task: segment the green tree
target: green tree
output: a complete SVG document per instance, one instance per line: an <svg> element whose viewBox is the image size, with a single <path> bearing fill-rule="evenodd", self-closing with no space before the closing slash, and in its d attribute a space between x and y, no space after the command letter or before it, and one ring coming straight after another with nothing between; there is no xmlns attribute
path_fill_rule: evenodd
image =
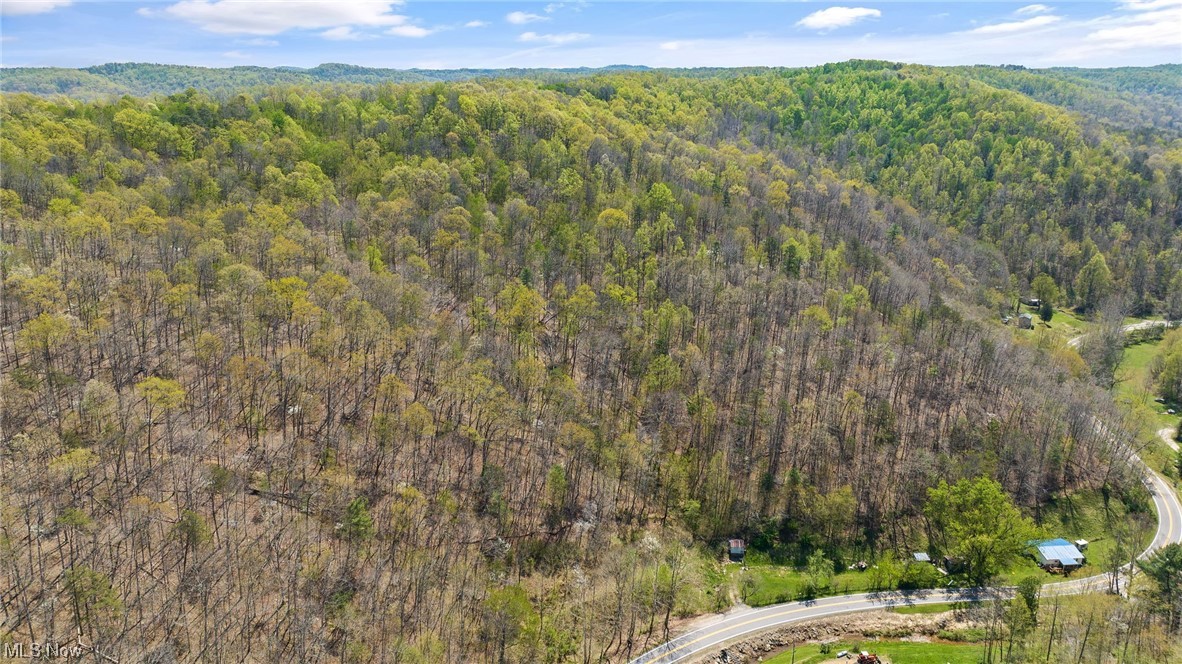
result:
<svg viewBox="0 0 1182 664"><path fill-rule="evenodd" d="M109 577L87 566L77 566L65 570L65 585L73 602L75 617L79 628L102 629L113 624L123 611L123 604Z"/></svg>
<svg viewBox="0 0 1182 664"><path fill-rule="evenodd" d="M1074 284L1076 297L1082 310L1087 311L1094 311L1102 301L1112 293L1113 285L1112 276L1103 254L1097 252L1088 262L1077 276Z"/></svg>
<svg viewBox="0 0 1182 664"><path fill-rule="evenodd" d="M532 612L532 606L524 589L518 585L512 585L490 591L484 602L485 631L494 646L498 664L507 662L507 651L520 637Z"/></svg>
<svg viewBox="0 0 1182 664"><path fill-rule="evenodd" d="M1040 319L1045 322L1049 322L1052 320L1054 313L1053 305L1047 300L1041 300L1038 311Z"/></svg>
<svg viewBox="0 0 1182 664"><path fill-rule="evenodd" d="M938 552L961 561L966 579L974 583L983 584L1006 568L1024 552L1025 543L1037 533L1034 524L1020 513L998 483L985 477L974 479L963 479L952 485L942 481L939 485L928 490L928 499L924 511L929 527L931 541Z"/></svg>
<svg viewBox="0 0 1182 664"><path fill-rule="evenodd" d="M1037 624L1037 619L1041 595L1041 587L1042 583L1040 577L1032 575L1020 579L1017 586L1017 598L1025 604L1033 623Z"/></svg>
<svg viewBox="0 0 1182 664"><path fill-rule="evenodd" d="M175 380L156 377L149 377L136 384L136 389L144 398L147 410L147 448L149 464L151 463L153 446L152 433L152 428L158 414L164 414L166 421L166 430L171 438L172 428L170 414L184 403L186 393L183 387Z"/></svg>
<svg viewBox="0 0 1182 664"><path fill-rule="evenodd" d="M342 538L351 541L362 541L370 539L373 533L373 521L368 508L368 500L363 495L351 501L348 505L343 519L338 531Z"/></svg>
<svg viewBox="0 0 1182 664"><path fill-rule="evenodd" d="M183 510L172 530L173 538L180 544L182 552L182 560L181 564L182 570L186 567L190 554L202 547L209 542L211 537L209 527L201 515L191 510Z"/></svg>
<svg viewBox="0 0 1182 664"><path fill-rule="evenodd" d="M1147 559L1137 562L1138 566L1154 584L1152 594L1157 610L1165 616L1170 630L1176 632L1182 630L1182 544L1172 543L1157 551Z"/></svg>
<svg viewBox="0 0 1182 664"><path fill-rule="evenodd" d="M805 570L806 586L806 593L810 596L814 596L830 586L834 573L834 566L832 561L827 558L822 550L816 550L808 557Z"/></svg>
<svg viewBox="0 0 1182 664"><path fill-rule="evenodd" d="M497 309L494 315L495 320L509 331L519 348L534 348L537 336L542 330L542 317L545 310L545 300L538 292L519 281L513 281L504 287L496 297Z"/></svg>
<svg viewBox="0 0 1182 664"><path fill-rule="evenodd" d="M1040 273L1031 283L1031 289L1035 297L1044 303L1048 303L1052 304L1058 300L1060 293L1059 289L1054 279L1045 273Z"/></svg>

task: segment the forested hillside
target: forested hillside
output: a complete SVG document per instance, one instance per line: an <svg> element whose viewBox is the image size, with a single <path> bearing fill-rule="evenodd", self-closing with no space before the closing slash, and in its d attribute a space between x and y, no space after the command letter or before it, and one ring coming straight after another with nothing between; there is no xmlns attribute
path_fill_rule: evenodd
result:
<svg viewBox="0 0 1182 664"><path fill-rule="evenodd" d="M236 93L253 87L270 85L363 84L459 81L479 78L530 78L535 80L562 79L599 72L645 68L620 66L595 69L584 68L564 69L508 69L406 70L374 68L336 63L326 63L313 68L240 66L225 69L191 66L136 63L111 63L82 69L51 67L17 67L4 70L3 90L7 92L24 92L43 96L64 95L78 99L94 99L122 95L144 96L181 93L190 88L209 93Z"/></svg>
<svg viewBox="0 0 1182 664"><path fill-rule="evenodd" d="M33 641L78 630L120 661L149 652L154 661L621 661L666 638L671 618L728 607L732 601L715 564L723 539L739 535L802 559L819 550L839 565L929 546L928 488L962 478L991 477L1031 516L1056 497L1091 489L1143 512L1147 503L1107 393L1113 374L1050 336L1030 344L995 322L1035 281L1054 304L1119 323L1117 312L1182 313L1182 261L1176 228L1182 220L1182 144L1164 132L1141 138L956 71L861 61L813 69L717 73L623 72L451 82L300 87L88 101L6 94L2 99L0 394L0 560L6 628Z"/></svg>

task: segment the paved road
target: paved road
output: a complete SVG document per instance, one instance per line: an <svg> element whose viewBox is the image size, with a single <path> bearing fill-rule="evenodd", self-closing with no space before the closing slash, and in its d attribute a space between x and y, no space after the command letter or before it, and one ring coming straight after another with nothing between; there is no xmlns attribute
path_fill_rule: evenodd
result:
<svg viewBox="0 0 1182 664"><path fill-rule="evenodd" d="M834 615L881 609L899 605L915 605L964 601L976 601L999 595L1006 596L1013 590L1006 588L988 589L976 588L901 592L878 592L829 597L811 601L786 603L724 614L709 624L680 636L632 660L630 664L668 664L683 663L716 651L729 642L740 640L759 632L797 622L814 620ZM1153 497L1159 519L1158 528L1149 547L1141 554L1142 558L1167 544L1182 542L1182 505L1161 476L1146 466L1146 483ZM1077 594L1090 591L1102 591L1108 589L1108 578L1101 575L1043 585L1043 593L1051 595ZM1165 321L1145 321L1121 327L1123 332L1165 324ZM1076 337L1068 342L1075 347L1083 337Z"/></svg>
<svg viewBox="0 0 1182 664"><path fill-rule="evenodd" d="M688 662L697 657L717 651L724 644L750 636L755 633L797 622L809 621L834 615L880 609L896 606L983 600L999 595L1008 596L1010 588L984 589L977 588L898 592L879 592L829 597L811 601L785 603L723 615L710 624L680 636L632 660L631 664L670 664ZM1140 556L1144 557L1168 543L1182 542L1182 505L1160 476L1147 469L1148 482L1159 516L1159 525L1152 543ZM1101 575L1043 585L1043 593L1049 595L1077 594L1090 591L1105 591L1108 587L1108 579Z"/></svg>

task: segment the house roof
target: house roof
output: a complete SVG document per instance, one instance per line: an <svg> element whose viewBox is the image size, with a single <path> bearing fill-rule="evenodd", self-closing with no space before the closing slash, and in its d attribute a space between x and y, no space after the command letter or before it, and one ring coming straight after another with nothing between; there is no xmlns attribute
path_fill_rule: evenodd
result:
<svg viewBox="0 0 1182 664"><path fill-rule="evenodd" d="M930 556L925 552L914 552L913 555L914 559L919 562L930 562Z"/></svg>
<svg viewBox="0 0 1182 664"><path fill-rule="evenodd" d="M1074 544L1062 538L1056 538L1035 543L1037 549L1039 562L1044 563L1057 560L1060 564L1069 565L1083 564L1084 556Z"/></svg>

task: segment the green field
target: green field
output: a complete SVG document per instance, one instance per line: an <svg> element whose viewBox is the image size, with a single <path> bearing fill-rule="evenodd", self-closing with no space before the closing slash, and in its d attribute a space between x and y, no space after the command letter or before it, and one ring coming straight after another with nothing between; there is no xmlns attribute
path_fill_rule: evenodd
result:
<svg viewBox="0 0 1182 664"><path fill-rule="evenodd" d="M1142 457L1150 467L1170 477L1175 477L1174 454L1160 439L1158 431L1165 428L1176 429L1182 416L1167 414L1167 409L1172 408L1182 411L1178 404L1162 404L1155 401L1156 391L1152 383L1151 367L1158 354L1159 342L1150 342L1126 347L1121 363L1117 371L1117 382L1113 391L1114 399L1131 413L1130 419L1139 423L1138 439L1145 443Z"/></svg>
<svg viewBox="0 0 1182 664"><path fill-rule="evenodd" d="M821 646L813 644L797 647L794 655L790 650L763 661L767 664L813 664L834 658L835 653L845 650L855 652L866 650L891 659L896 664L978 664L982 659L983 649L981 645L952 643L922 643L891 641L864 641L860 642L841 642L830 644L828 653L821 653Z"/></svg>
<svg viewBox="0 0 1182 664"><path fill-rule="evenodd" d="M1011 322L1016 332L1024 336L1029 335L1032 339L1036 335L1049 333L1061 338L1064 342L1072 338L1086 333L1090 328L1092 323L1068 310L1055 309L1051 320L1045 322L1039 317L1037 308L1022 305L1019 313L1030 313L1034 318L1034 328L1030 330L1022 330L1016 327L1016 322Z"/></svg>
<svg viewBox="0 0 1182 664"><path fill-rule="evenodd" d="M806 585L804 574L791 566L768 564L749 564L747 570L742 570L737 566L728 566L728 572L736 586L740 598L746 585L746 594L745 604L756 607L796 600L803 598ZM873 576L866 572L846 571L834 576L833 581L828 589L818 594L832 595L863 592L873 590Z"/></svg>

